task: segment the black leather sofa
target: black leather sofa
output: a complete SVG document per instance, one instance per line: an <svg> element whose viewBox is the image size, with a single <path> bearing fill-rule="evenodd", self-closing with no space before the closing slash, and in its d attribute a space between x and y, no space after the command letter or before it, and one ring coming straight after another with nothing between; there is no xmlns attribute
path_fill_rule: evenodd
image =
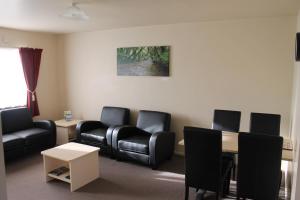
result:
<svg viewBox="0 0 300 200"><path fill-rule="evenodd" d="M4 150L5 159L10 160L28 153L43 150L55 146L56 142L56 126L54 122L50 120L39 120L33 121L30 113L27 108L22 107L22 108L7 109L0 112L1 113L2 131L3 133L2 138Z"/></svg>
<svg viewBox="0 0 300 200"><path fill-rule="evenodd" d="M115 127L129 124L130 110L126 108L116 107L104 106L102 110L101 117L100 121L83 121L78 123L76 127L77 141L79 143L100 147L101 151L102 152L110 154L112 156L111 152L112 134Z"/></svg>
<svg viewBox="0 0 300 200"><path fill-rule="evenodd" d="M175 135L173 132L170 132L170 127L171 115L167 113L160 112L154 111L149 111L143 110L139 112L136 127L130 126L118 127L114 129L113 134L112 143L113 151L115 155L118 160L124 159L133 159L150 166L155 170L161 162L172 157L174 151Z"/></svg>

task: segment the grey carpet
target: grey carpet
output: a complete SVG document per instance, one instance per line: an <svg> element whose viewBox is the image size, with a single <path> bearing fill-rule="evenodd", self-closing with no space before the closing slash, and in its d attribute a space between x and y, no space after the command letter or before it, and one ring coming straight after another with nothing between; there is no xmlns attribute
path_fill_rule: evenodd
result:
<svg viewBox="0 0 300 200"><path fill-rule="evenodd" d="M60 181L53 181L46 183L43 178L43 164L41 155L35 154L18 160L13 162L7 163L6 169L7 173L7 187L9 200L101 200L116 200L120 199L125 200L145 199L158 200L184 200L184 181L183 164L184 162L182 157L175 156L169 161L161 165L158 170L153 170L148 167L129 162L119 162L109 158L101 156L99 161L100 163L100 178L75 192L70 192L68 184ZM235 182L231 183L231 195L226 199L234 199L235 187ZM196 199L197 195L194 189L190 189L190 199ZM205 199L214 199L214 193L206 193ZM286 195L282 189L281 194L281 199L290 199L288 198L282 198Z"/></svg>

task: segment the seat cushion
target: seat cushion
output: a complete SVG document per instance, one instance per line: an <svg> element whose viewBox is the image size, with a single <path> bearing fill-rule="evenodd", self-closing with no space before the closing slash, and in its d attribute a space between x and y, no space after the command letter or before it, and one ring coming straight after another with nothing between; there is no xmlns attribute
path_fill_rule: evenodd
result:
<svg viewBox="0 0 300 200"><path fill-rule="evenodd" d="M28 129L20 131L18 131L11 134L14 135L25 140L25 145L29 146L34 145L40 145L44 143L49 141L50 134L48 130L43 129L39 128L30 128L32 129Z"/></svg>
<svg viewBox="0 0 300 200"><path fill-rule="evenodd" d="M144 154L149 155L149 144L150 136L148 135L135 135L125 139L119 140L118 143L118 148L121 150L134 152Z"/></svg>
<svg viewBox="0 0 300 200"><path fill-rule="evenodd" d="M19 148L23 148L24 146L24 139L21 138L15 135L11 134L6 134L2 136L4 151L7 151Z"/></svg>
<svg viewBox="0 0 300 200"><path fill-rule="evenodd" d="M100 129L96 129L88 131L81 133L81 140L87 141L90 142L95 142L105 144L107 144L106 136L107 128L98 128Z"/></svg>

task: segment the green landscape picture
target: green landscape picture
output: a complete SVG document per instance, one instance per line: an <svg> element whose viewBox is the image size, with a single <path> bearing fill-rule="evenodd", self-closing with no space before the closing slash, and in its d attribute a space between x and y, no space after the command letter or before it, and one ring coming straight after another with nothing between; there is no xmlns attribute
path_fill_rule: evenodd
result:
<svg viewBox="0 0 300 200"><path fill-rule="evenodd" d="M169 76L169 68L170 46L147 46L143 47L135 47L117 48L117 74L121 76Z"/></svg>

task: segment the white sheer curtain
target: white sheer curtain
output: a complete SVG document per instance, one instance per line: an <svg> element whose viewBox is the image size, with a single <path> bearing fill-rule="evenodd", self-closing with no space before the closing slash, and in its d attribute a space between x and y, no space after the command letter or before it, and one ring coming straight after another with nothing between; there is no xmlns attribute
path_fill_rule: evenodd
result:
<svg viewBox="0 0 300 200"><path fill-rule="evenodd" d="M17 48L0 48L0 108L13 107L18 106L22 106L26 105L27 93L27 89L23 72L19 51Z"/></svg>

